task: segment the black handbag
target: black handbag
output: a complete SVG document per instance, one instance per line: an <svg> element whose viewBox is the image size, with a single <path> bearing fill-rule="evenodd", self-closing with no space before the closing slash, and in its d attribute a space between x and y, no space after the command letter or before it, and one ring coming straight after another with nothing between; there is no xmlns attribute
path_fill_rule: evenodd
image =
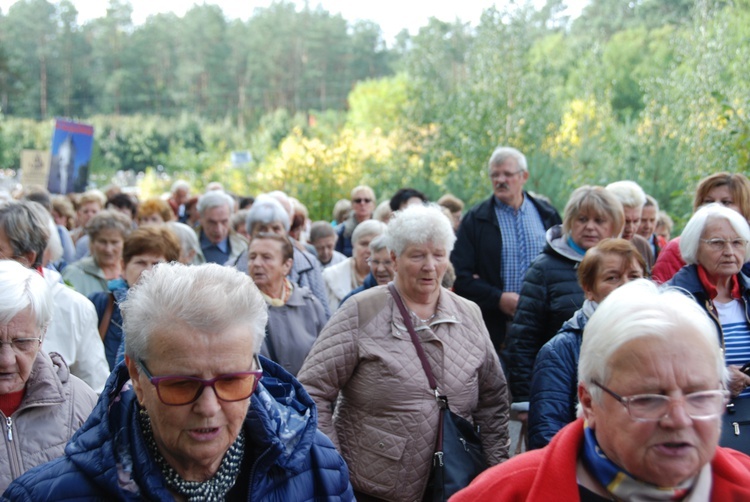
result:
<svg viewBox="0 0 750 502"><path fill-rule="evenodd" d="M439 407L439 422L433 463L427 488L423 501L443 502L458 491L467 486L474 478L488 467L484 455L478 430L468 421L451 411L447 397L439 394L436 381L403 302L394 285L390 283L388 287L400 312L415 348Z"/></svg>
<svg viewBox="0 0 750 502"><path fill-rule="evenodd" d="M725 413L722 416L722 426L721 435L719 443L721 447L727 447L750 455L750 398L734 399L727 404Z"/></svg>

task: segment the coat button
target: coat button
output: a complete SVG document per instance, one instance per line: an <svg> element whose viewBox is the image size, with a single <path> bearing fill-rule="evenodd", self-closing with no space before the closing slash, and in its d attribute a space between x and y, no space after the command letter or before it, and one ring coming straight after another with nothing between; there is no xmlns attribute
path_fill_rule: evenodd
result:
<svg viewBox="0 0 750 502"><path fill-rule="evenodd" d="M382 442L381 441L378 445L380 449L384 449L385 447L384 443Z"/></svg>

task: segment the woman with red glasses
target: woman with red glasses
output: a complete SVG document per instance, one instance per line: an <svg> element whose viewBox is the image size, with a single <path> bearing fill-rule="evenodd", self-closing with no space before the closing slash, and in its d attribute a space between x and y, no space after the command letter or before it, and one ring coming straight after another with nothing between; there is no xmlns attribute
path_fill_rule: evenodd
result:
<svg viewBox="0 0 750 502"><path fill-rule="evenodd" d="M121 307L126 338L126 364L117 366L91 416L65 448L65 456L17 479L3 496L10 500L54 500L63 494L67 499L128 500L353 500L347 467L329 439L317 429L315 405L299 383L279 366L257 355L263 342L267 317L266 306L256 286L246 274L214 264L192 267L176 264L162 264L144 274Z"/></svg>

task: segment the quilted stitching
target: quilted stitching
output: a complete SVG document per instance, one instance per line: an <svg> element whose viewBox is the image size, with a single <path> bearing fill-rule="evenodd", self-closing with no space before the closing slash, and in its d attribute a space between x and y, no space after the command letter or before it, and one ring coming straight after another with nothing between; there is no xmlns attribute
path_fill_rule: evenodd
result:
<svg viewBox="0 0 750 502"><path fill-rule="evenodd" d="M376 287L352 297L334 315L321 333L298 377L318 405L320 429L330 436L348 462L354 488L390 500L420 500L427 482L436 436L438 409L413 345L386 287ZM453 411L480 425L488 462L492 465L508 458L508 399L504 376L477 306L443 289L437 315L431 329L418 332L441 391L447 394ZM368 311L375 312L371 318L364 318ZM336 402L336 412L330 411Z"/></svg>

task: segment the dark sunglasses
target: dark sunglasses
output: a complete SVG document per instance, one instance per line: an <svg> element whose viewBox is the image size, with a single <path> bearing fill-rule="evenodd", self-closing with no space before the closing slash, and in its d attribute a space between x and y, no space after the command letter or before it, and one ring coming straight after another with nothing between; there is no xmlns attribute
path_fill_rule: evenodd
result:
<svg viewBox="0 0 750 502"><path fill-rule="evenodd" d="M355 203L359 204L360 203L368 203L372 202L372 199L366 198L356 198L358 199L353 199L352 202Z"/></svg>
<svg viewBox="0 0 750 502"><path fill-rule="evenodd" d="M138 363L149 380L156 388L158 397L163 404L171 406L179 406L193 403L199 398L206 387L212 387L218 399L229 402L241 401L250 397L256 389L257 385L263 374L262 369L248 371L223 374L208 380L201 379L196 377L171 375L154 377L145 365L144 361L139 359ZM254 360L256 368L261 368L260 362L256 354Z"/></svg>

